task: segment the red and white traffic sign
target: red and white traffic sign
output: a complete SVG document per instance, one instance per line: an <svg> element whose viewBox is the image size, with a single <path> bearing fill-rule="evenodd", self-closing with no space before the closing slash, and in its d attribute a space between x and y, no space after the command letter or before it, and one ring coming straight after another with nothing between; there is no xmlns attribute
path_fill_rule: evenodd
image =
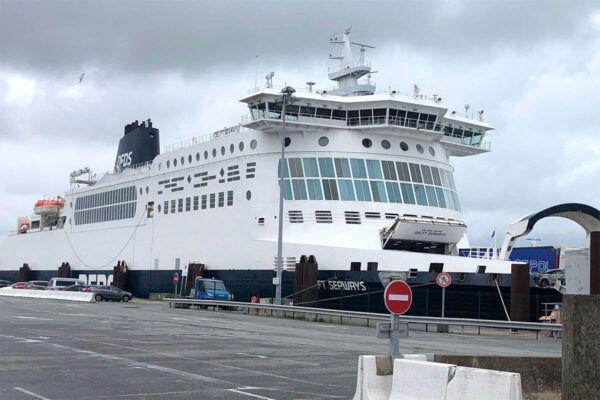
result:
<svg viewBox="0 0 600 400"><path fill-rule="evenodd" d="M444 272L440 273L436 276L436 281L439 286L443 288L447 287L450 285L451 281L451 277L449 273Z"/></svg>
<svg viewBox="0 0 600 400"><path fill-rule="evenodd" d="M173 284L176 285L177 285L177 284L179 280L179 276L178 272L175 272L173 276Z"/></svg>
<svg viewBox="0 0 600 400"><path fill-rule="evenodd" d="M405 282L397 280L399 281L392 281L386 288L384 294L384 300L386 308L393 314L403 314L408 311L412 303L412 292L409 286Z"/></svg>

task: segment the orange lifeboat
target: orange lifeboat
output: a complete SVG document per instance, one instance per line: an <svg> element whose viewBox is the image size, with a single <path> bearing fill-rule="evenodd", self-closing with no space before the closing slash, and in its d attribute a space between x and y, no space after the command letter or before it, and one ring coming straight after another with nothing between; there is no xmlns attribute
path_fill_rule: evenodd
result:
<svg viewBox="0 0 600 400"><path fill-rule="evenodd" d="M45 216L52 215L57 215L60 213L60 209L64 207L64 200L59 198L58 200L39 200L35 203L34 208L34 213L37 215L41 215Z"/></svg>

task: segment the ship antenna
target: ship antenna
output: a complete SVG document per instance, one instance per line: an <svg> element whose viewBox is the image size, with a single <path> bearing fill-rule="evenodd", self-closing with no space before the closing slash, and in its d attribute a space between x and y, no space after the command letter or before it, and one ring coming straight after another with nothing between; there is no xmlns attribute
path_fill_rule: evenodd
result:
<svg viewBox="0 0 600 400"><path fill-rule="evenodd" d="M255 89L258 89L257 74L258 76L258 68L259 50L259 46L258 42L257 42L255 58Z"/></svg>

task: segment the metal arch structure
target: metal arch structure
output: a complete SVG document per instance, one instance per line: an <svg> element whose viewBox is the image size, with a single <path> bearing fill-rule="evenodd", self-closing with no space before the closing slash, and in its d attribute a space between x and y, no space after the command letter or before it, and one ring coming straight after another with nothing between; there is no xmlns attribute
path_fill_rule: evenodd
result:
<svg viewBox="0 0 600 400"><path fill-rule="evenodd" d="M551 207L536 213L529 215L518 220L509 225L499 256L499 259L507 260L511 253L514 242L517 238L528 234L539 220L548 217L561 217L569 219L579 224L586 231L586 241L590 250L590 294L600 294L600 211L593 207L584 204L574 203L566 203Z"/></svg>
<svg viewBox="0 0 600 400"><path fill-rule="evenodd" d="M574 203L566 203L551 207L541 211L522 218L510 224L507 231L499 256L499 259L507 260L512 250L514 242L519 237L527 235L538 221L547 217L561 217L569 219L579 224L586 232L586 240L589 244L591 232L596 232L600 231L600 210L584 204Z"/></svg>

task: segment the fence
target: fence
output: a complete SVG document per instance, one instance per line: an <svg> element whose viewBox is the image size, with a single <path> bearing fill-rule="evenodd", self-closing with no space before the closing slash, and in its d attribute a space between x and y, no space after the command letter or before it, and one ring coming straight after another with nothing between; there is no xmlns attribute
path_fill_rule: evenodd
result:
<svg viewBox="0 0 600 400"><path fill-rule="evenodd" d="M456 285L447 288L445 298L445 316L452 318L467 318L478 319L507 320L499 295L495 286L488 286L469 289ZM312 301L295 305L310 307L381 313L386 311L383 301L383 287L366 287L364 291L334 290L316 290L316 298ZM408 315L432 317L441 316L442 290L434 284L412 285L413 301ZM260 298L275 298L275 287L262 284L256 281L226 281L227 286L230 291L235 294L235 301L249 302L253 296ZM562 297L559 293L553 294L548 290L533 289L529 301L529 311L530 321L538 321L540 317L545 315L543 303L554 303L561 302ZM282 287L283 297L293 298L294 288L293 283L284 281ZM501 293L506 306L510 311L510 288L504 287Z"/></svg>

